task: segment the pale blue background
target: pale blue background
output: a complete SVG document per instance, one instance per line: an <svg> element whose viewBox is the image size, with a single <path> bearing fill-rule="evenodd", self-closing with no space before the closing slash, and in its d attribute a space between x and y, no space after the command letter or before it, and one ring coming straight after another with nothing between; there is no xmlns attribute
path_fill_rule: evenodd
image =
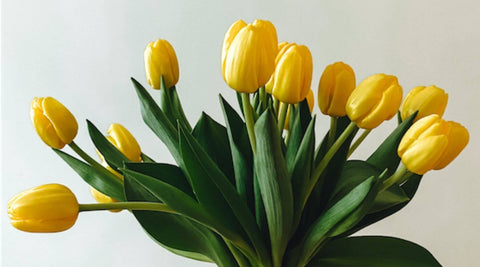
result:
<svg viewBox="0 0 480 267"><path fill-rule="evenodd" d="M30 234L17 231L10 226L5 210L8 199L22 190L45 183L56 182L69 186L83 203L93 202L88 186L37 137L29 118L29 102L36 96L53 96L66 105L75 115L80 125L77 143L94 156L94 151L85 127L85 118L90 119L104 132L112 122L122 123L137 137L144 151L159 160L171 162L171 158L164 147L141 121L138 102L129 80L131 75L145 84L143 60L143 50L147 43L158 38L168 39L177 51L181 70L178 90L189 119L195 121L203 110L223 122L216 94L221 93L233 100L234 93L223 82L220 69L220 54L223 35L231 23L240 18L250 21L256 18L270 19L277 28L279 39L305 44L311 48L315 64L312 86L316 90L321 73L326 65L341 60L351 64L360 81L372 73L383 72L397 75L405 93L414 86L435 84L451 94L445 118L462 122L471 132L471 143L459 158L444 170L427 174L414 201L407 208L386 220L364 230L361 234L382 234L404 238L425 246L446 266L478 266L480 206L478 165L480 156L478 109L480 105L480 5L478 1L383 1L266 1L127 1L3 0L2 5L1 51L2 61L1 131L2 139L2 182L0 210L1 224L1 265L6 267L29 266L209 266L173 255L157 245L145 235L131 214L102 212L81 214L75 226L66 232L55 234ZM394 122L389 122L374 132L353 157L364 158L392 130ZM328 126L328 119L322 116L318 120L318 137L322 136Z"/></svg>

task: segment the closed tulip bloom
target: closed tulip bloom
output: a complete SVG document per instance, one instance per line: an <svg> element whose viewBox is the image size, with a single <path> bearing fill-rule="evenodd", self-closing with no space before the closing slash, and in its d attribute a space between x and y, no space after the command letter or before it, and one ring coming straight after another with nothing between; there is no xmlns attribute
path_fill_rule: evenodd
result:
<svg viewBox="0 0 480 267"><path fill-rule="evenodd" d="M79 205L75 196L67 187L59 184L47 184L27 190L13 197L8 203L8 214L11 220L11 224L17 229L28 232L58 232L66 230L73 226L77 218L79 210Z"/></svg>
<svg viewBox="0 0 480 267"><path fill-rule="evenodd" d="M256 20L250 24L246 24L244 21L240 20L231 25L225 36L222 49L222 70L223 78L230 87L238 92L247 93L252 93L266 84L275 68L275 58L277 54L277 36L275 28L271 22L263 20Z"/></svg>
<svg viewBox="0 0 480 267"><path fill-rule="evenodd" d="M448 96L443 89L439 88L433 85L427 87L423 86L419 86L412 89L407 95L402 105L401 110L401 116L403 120L407 119L409 117L417 111L418 111L415 121L432 114L437 114L442 117L446 107L448 100Z"/></svg>
<svg viewBox="0 0 480 267"><path fill-rule="evenodd" d="M441 169L445 167L454 160L469 142L469 134L467 129L458 123L441 119L439 115L434 114L423 118L414 123L410 129L406 133L402 139L398 149L398 154L401 158L402 162L411 172L422 175L428 171Z"/></svg>
<svg viewBox="0 0 480 267"><path fill-rule="evenodd" d="M153 89L161 89L161 77L163 76L164 81L167 89L172 87L178 82L179 76L179 67L178 62L175 51L169 42L165 40L159 39L157 41L149 43L146 48L144 54L145 68L147 81L151 85Z"/></svg>
<svg viewBox="0 0 480 267"><path fill-rule="evenodd" d="M111 124L107 132L108 134L106 137L109 142L113 144L121 153L131 161L135 162L139 162L142 160L141 155L141 149L138 143L131 133L123 126L120 124L115 123ZM93 197L100 203L106 203L117 202L117 200L106 195L91 187L90 190ZM106 162L103 156L97 151L98 154L102 161L102 165L111 172L115 174L119 178L123 179L123 176L111 168ZM116 212L121 210L110 210Z"/></svg>
<svg viewBox="0 0 480 267"><path fill-rule="evenodd" d="M53 148L59 149L63 148L66 144L70 144L76 136L78 129L77 121L70 111L62 104L52 97L42 97L38 98L34 98L31 104L30 114L33 125L37 133L45 144Z"/></svg>
<svg viewBox="0 0 480 267"><path fill-rule="evenodd" d="M391 119L397 112L400 106L402 99L402 87L399 85L396 77L392 75L380 74L376 74L367 78L358 85L353 91L347 101L346 110L347 114L351 121L355 122L358 127L365 129L372 129L380 125L383 121Z"/></svg>
<svg viewBox="0 0 480 267"><path fill-rule="evenodd" d="M107 139L126 157L131 161L135 162L139 162L142 160L141 155L141 149L138 143L132 134L123 126L119 124L115 123L111 124L107 132L108 134Z"/></svg>
<svg viewBox="0 0 480 267"><path fill-rule="evenodd" d="M284 45L277 55L275 70L266 87L272 88L266 91L271 91L272 95L280 101L289 104L295 104L304 100L310 90L313 66L312 57L309 49L305 46L292 43Z"/></svg>
<svg viewBox="0 0 480 267"><path fill-rule="evenodd" d="M337 62L327 66L324 71L321 77L318 88L318 104L320 109L323 114L335 117L341 117L346 115L346 103L350 95L355 88L356 83L354 70L350 66L342 62Z"/></svg>

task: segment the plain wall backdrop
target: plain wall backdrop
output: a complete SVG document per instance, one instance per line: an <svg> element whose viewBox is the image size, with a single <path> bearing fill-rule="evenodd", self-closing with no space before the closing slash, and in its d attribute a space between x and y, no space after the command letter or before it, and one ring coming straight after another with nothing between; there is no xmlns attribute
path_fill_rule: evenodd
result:
<svg viewBox="0 0 480 267"><path fill-rule="evenodd" d="M350 64L356 72L358 83L371 74L382 72L396 75L406 94L414 86L435 84L449 92L449 103L444 116L448 120L459 121L471 131L470 144L456 160L444 170L429 172L424 178L415 199L402 211L358 233L365 235L387 235L407 239L426 247L445 266L477 266L480 247L480 234L478 226L480 219L479 172L480 154L478 109L480 105L480 15L480 2L463 0L453 1L372 1L273 1L267 0L219 1L126 1L3 0L2 5L1 52L2 59L1 132L2 137L1 164L1 265L6 267L29 266L211 266L171 254L159 246L146 235L130 213L90 212L81 214L74 227L65 232L53 234L31 234L18 231L10 226L6 210L7 202L16 193L38 185L55 182L68 185L83 204L93 202L87 184L38 138L30 122L29 113L30 101L36 96L53 96L69 108L79 122L79 132L75 142L92 155L97 156L87 134L85 119L89 119L105 132L111 122L122 123L136 137L145 152L160 161L173 162L167 150L142 122L137 97L128 78L135 77L146 86L143 51L147 43L160 38L169 40L176 50L180 66L180 80L177 87L188 118L195 123L203 110L223 123L217 95L221 93L233 101L235 92L227 87L221 76L220 57L223 37L230 24L239 19L249 22L257 18L270 20L277 27L278 39L308 45L315 61L312 87L315 92L324 66L340 60ZM393 119L374 131L352 157L364 159L396 125ZM328 118L320 115L317 122L317 137L323 136L328 127ZM321 114L316 106L314 112Z"/></svg>

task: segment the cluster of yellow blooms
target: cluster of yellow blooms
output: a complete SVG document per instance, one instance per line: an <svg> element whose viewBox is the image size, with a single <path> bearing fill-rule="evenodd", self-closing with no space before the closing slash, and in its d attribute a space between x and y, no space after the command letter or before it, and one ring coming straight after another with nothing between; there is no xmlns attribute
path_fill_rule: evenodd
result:
<svg viewBox="0 0 480 267"><path fill-rule="evenodd" d="M326 67L321 77L318 88L318 104L322 113L334 117L346 116L360 128L370 130L378 126L384 121L393 118L400 108L401 118L405 119L417 112L416 122L404 136L398 149L398 154L408 170L417 174L423 174L430 170L444 168L459 154L468 143L469 135L465 127L455 122L446 121L441 118L446 107L448 96L443 90L435 86L419 86L410 91L402 104L402 89L396 76L383 74L375 74L367 78L357 85L354 71L350 66L342 62L337 62ZM307 97L310 108L313 108L313 93L311 89L312 71L313 66L311 53L306 46L283 42L278 44L275 27L269 21L257 20L249 25L241 20L234 23L225 35L221 58L222 75L228 86L241 93L254 93L261 87L275 99L286 104L297 104ZM73 193L63 185L50 184L37 187L23 192L12 198L8 204L8 212L13 226L21 230L32 232L54 232L66 230L73 225L78 215L79 205ZM78 129L77 121L68 109L52 97L34 98L31 107L31 118L35 129L42 140L52 148L61 149L67 144L72 144ZM147 80L153 89L160 89L162 76L167 89L174 86L179 78L179 68L175 51L168 41L160 39L147 45L144 56ZM131 161L138 162L142 160L140 147L131 133L119 124L112 124L109 129L107 139ZM113 198L106 196L92 188L92 194L98 202L115 202ZM120 174L111 169L100 154L102 165L121 178Z"/></svg>

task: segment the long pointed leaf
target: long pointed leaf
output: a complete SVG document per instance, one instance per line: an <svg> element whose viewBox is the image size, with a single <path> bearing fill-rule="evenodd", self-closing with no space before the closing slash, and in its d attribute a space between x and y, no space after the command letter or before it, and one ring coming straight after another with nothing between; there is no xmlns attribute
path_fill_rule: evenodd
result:
<svg viewBox="0 0 480 267"><path fill-rule="evenodd" d="M265 254L266 250L260 237L260 233L258 229L253 216L245 202L241 199L234 187L228 180L222 172L191 134L187 133L180 126L180 146L186 169L194 190L200 203L219 221L234 232L241 236L247 235L246 244L252 244L259 255Z"/></svg>
<svg viewBox="0 0 480 267"><path fill-rule="evenodd" d="M102 155L110 167L117 171L119 171L118 169L123 167L123 162L130 162L114 145L110 143L107 139L98 129L94 124L87 120L88 129L90 137L92 141L97 149Z"/></svg>
<svg viewBox="0 0 480 267"><path fill-rule="evenodd" d="M268 109L258 120L255 126L255 131L257 143L257 153L254 158L254 166L258 181L265 209L269 231L274 265L276 266L281 263L286 246L291 234L292 221L293 217L293 195L289 177L288 176L286 163L282 152L281 141L272 111Z"/></svg>
<svg viewBox="0 0 480 267"><path fill-rule="evenodd" d="M234 260L228 251L228 249L223 241L220 237L204 226L181 215L150 211L137 211L133 211L135 217L150 237L169 250L182 256L204 261L214 261L221 265L223 261L225 266L235 266ZM163 202L159 198L147 190L133 179L126 179L125 184L125 193L128 201L136 201Z"/></svg>
<svg viewBox="0 0 480 267"><path fill-rule="evenodd" d="M98 170L94 168L80 160L62 151L55 149L53 149L69 166L77 172L82 179L97 190L104 194L114 198L118 200L124 200L125 198L123 191L123 185L120 180L111 178L104 173L109 171L105 169L104 172Z"/></svg>
<svg viewBox="0 0 480 267"><path fill-rule="evenodd" d="M433 255L424 248L412 242L397 238L380 236L361 236L357 237L343 238L334 241L326 245L312 260L307 266L312 267L316 266L331 267L355 267L359 266L380 267L388 266L393 267L418 266L427 267L441 267L440 263L433 257Z"/></svg>
<svg viewBox="0 0 480 267"><path fill-rule="evenodd" d="M220 99L226 123L234 170L235 176L235 182L237 191L241 197L248 205L251 211L254 212L253 173L253 157L247 132L246 125L238 114L221 95Z"/></svg>
<svg viewBox="0 0 480 267"><path fill-rule="evenodd" d="M205 113L203 112L192 133L195 138L202 146L212 159L222 171L232 184L235 184L235 176L232 161L232 155L229 142L228 135L226 128L218 123Z"/></svg>
<svg viewBox="0 0 480 267"><path fill-rule="evenodd" d="M143 86L133 78L131 78L135 89L139 98L142 116L144 121L149 127L160 139L166 146L169 150L173 157L180 166L182 161L179 149L179 145L178 134L177 130L163 112Z"/></svg>

